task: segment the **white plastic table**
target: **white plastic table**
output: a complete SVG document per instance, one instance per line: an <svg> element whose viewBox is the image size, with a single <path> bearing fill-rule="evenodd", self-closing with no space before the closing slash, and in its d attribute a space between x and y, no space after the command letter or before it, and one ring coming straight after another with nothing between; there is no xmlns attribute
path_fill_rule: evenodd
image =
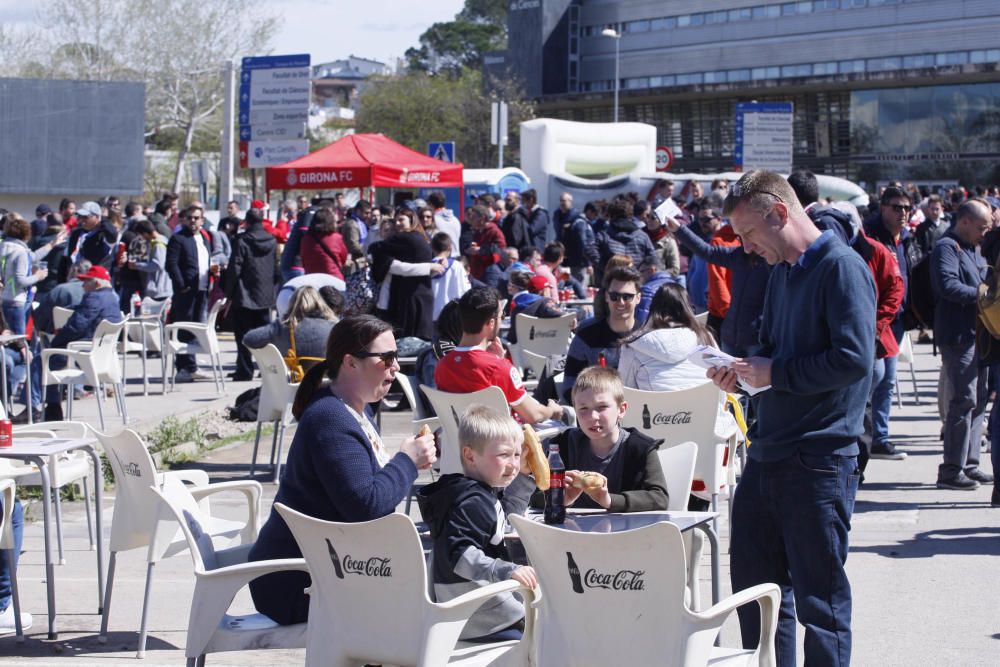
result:
<svg viewBox="0 0 1000 667"><path fill-rule="evenodd" d="M59 638L56 628L55 576L50 535L51 524L50 509L50 490L48 464L48 457L81 449L86 450L93 461L95 478L97 552L98 588L98 614L103 613L104 597L104 581L102 523L102 511L103 480L101 461L96 449L96 438L19 438L15 433L12 447L0 448L0 457L27 461L37 465L40 473L43 498L43 528L49 625L48 636L50 640Z"/></svg>
<svg viewBox="0 0 1000 667"><path fill-rule="evenodd" d="M705 534L711 546L712 593L713 605L720 601L721 559L718 536L712 525L713 520L717 518L720 513L711 511L701 512L689 511L612 513L601 510L585 510L568 508L565 523L553 527L588 533L611 533L632 530L665 521L676 525L681 532L697 529ZM541 513L529 513L528 517L540 522L544 519Z"/></svg>

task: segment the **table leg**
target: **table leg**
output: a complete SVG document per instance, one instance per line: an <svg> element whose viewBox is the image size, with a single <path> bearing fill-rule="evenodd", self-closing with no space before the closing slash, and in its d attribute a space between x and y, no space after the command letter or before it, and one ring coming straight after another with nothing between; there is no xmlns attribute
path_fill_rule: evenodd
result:
<svg viewBox="0 0 1000 667"><path fill-rule="evenodd" d="M148 396L148 386L147 363L147 351L146 330L145 323L141 323L140 328L141 338L142 356L143 392L143 396Z"/></svg>
<svg viewBox="0 0 1000 667"><path fill-rule="evenodd" d="M33 359L33 354L29 345L27 355L25 384L26 390L26 398L27 420L29 425L33 424L33 419L31 395L32 386L31 371L31 363Z"/></svg>
<svg viewBox="0 0 1000 667"><path fill-rule="evenodd" d="M721 558L718 535L712 527L710 523L702 523L697 526L708 538L711 548L712 588L712 595L713 605L720 601L721 577Z"/></svg>
<svg viewBox="0 0 1000 667"><path fill-rule="evenodd" d="M46 464L45 457L38 456L29 458L39 467L43 498L43 528L47 592L48 614L48 639L53 640L58 639L55 620L56 613L54 573L55 569L52 560L52 553L50 535L50 479Z"/></svg>
<svg viewBox="0 0 1000 667"><path fill-rule="evenodd" d="M99 605L98 614L103 614L104 600L104 592L103 541L102 522L103 469L100 458L94 446L89 446L87 450L94 464L95 478L95 506L96 510L95 521L97 544L98 599Z"/></svg>

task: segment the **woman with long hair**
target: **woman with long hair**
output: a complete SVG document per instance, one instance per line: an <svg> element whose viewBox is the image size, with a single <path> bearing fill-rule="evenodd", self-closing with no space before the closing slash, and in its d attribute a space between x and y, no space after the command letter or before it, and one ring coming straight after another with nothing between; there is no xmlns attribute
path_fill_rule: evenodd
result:
<svg viewBox="0 0 1000 667"><path fill-rule="evenodd" d="M388 391L398 370L396 342L390 325L370 315L357 315L340 320L330 333L324 361L311 368L299 386L291 411L299 422L275 500L305 514L328 521L367 522L391 514L409 493L420 469L428 469L435 460L433 436L405 438L396 454L391 456L372 419L368 405L380 401ZM305 622L308 616L309 596L303 591L311 585L308 573L298 571L269 574L249 583L256 609L283 625ZM283 519L273 509L249 555L250 561L301 557L301 551Z"/></svg>
<svg viewBox="0 0 1000 667"><path fill-rule="evenodd" d="M401 208L395 215L396 232L391 238L372 244L370 250L373 260L372 274L376 282L383 283L392 276L384 295L380 295L378 306L389 320L400 338L415 336L429 342L433 337L433 293L430 275L444 271L442 266L433 262L433 252L419 219L408 208Z"/></svg>
<svg viewBox="0 0 1000 667"><path fill-rule="evenodd" d="M343 268L348 259L348 250L341 234L337 231L338 225L337 213L331 208L321 208L315 213L309 228L302 236L300 254L305 273L323 273L344 279Z"/></svg>
<svg viewBox="0 0 1000 667"><path fill-rule="evenodd" d="M294 292L284 319L273 321L266 325L247 332L243 339L243 343L246 347L256 349L272 343L276 346L291 367L297 361L299 368L307 370L313 365L313 360L325 358L326 345L330 332L339 319L333 307L323 295L328 293L333 299L335 294L339 295L333 287L326 291L329 286L319 289L309 286L302 286Z"/></svg>
<svg viewBox="0 0 1000 667"><path fill-rule="evenodd" d="M671 282L662 286L653 297L648 318L643 326L624 340L618 368L626 387L655 391L686 389L709 381L704 370L688 360L688 356L700 345L716 345L706 327L696 320L683 287Z"/></svg>

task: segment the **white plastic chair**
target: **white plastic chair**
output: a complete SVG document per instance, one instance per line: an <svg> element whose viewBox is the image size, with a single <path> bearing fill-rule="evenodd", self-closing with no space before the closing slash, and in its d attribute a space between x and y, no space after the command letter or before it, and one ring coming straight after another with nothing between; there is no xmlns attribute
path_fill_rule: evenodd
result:
<svg viewBox="0 0 1000 667"><path fill-rule="evenodd" d="M47 464L51 495L54 503L59 564L65 564L60 489L71 484L81 486L84 498L90 550L96 549L91 512L90 482L93 472L93 463L89 455L80 449L66 454L50 456ZM89 426L83 422L60 421L56 422L42 422L31 425L13 426L13 436L20 438L50 438L61 437L78 439L90 437L92 432ZM41 475L36 466L31 464L14 467L12 471L21 487L41 487ZM10 461L0 461L0 478L8 475L3 466Z"/></svg>
<svg viewBox="0 0 1000 667"><path fill-rule="evenodd" d="M247 562L251 543L217 551L206 530L213 520L204 515L190 490L177 478L167 477L161 488L153 487L153 491L179 524L193 561L196 583L189 618L185 653L188 667L203 665L206 654L219 652L266 649L293 649L306 647L307 623L283 626L261 613L230 615L228 611L236 594L254 579L271 573L294 570L309 572L305 560L301 558Z"/></svg>
<svg viewBox="0 0 1000 667"><path fill-rule="evenodd" d="M396 379L404 395L412 410L412 428L414 434L418 433L422 426L426 424L430 427L432 431L440 427L440 420L436 416L431 414L426 410L424 405L418 394L420 387L415 378L409 375L397 372Z"/></svg>
<svg viewBox="0 0 1000 667"><path fill-rule="evenodd" d="M203 523L204 532L227 547L234 543L250 544L256 540L259 528L261 485L252 481L237 481L208 484L208 474L200 470L189 470L158 473L146 446L136 432L126 429L114 435L96 434L105 450L116 480L116 499L111 531L109 568L99 642L106 641L116 563L118 552L147 547L147 570L137 657L144 657L149 600L154 566L161 559L175 555L187 549L187 539L181 533L171 510L162 504L152 488L161 486L168 477L194 484L191 493L199 502L203 514L211 516L208 496L225 491L240 492L245 496L248 508L247 522L231 521L214 517Z"/></svg>
<svg viewBox="0 0 1000 667"><path fill-rule="evenodd" d="M687 442L658 450L658 456L665 479L668 495L667 511L686 511L693 479L698 447L695 442ZM699 570L705 537L698 531L688 531L682 534L687 561L687 584L690 596L690 608L696 611L700 609L700 595Z"/></svg>
<svg viewBox="0 0 1000 667"><path fill-rule="evenodd" d="M622 422L623 426L638 428L648 435L664 441L660 448L668 448L684 442L695 442L698 446L692 491L710 494L713 511L718 511L718 498L720 493L727 492L731 500L735 473L734 462L738 433L734 420L729 433L716 433L717 418L724 395L710 380L687 390L654 392L625 388L624 395L629 408Z"/></svg>
<svg viewBox="0 0 1000 667"><path fill-rule="evenodd" d="M12 516L15 499L15 482L11 479L0 479L0 497L3 503L2 512L0 512L0 550L6 551L6 559L9 566L9 571L12 593L12 601L15 624L15 634L18 642L24 642L24 635L21 620L21 610L17 578L15 546L12 522Z"/></svg>
<svg viewBox="0 0 1000 667"><path fill-rule="evenodd" d="M776 584L762 584L734 594L703 612L691 612L685 604L685 553L679 529L666 521L638 529L606 534L581 532L548 526L520 516L509 517L538 576L541 600L538 606L535 664L541 665L667 665L674 667L775 665L774 640L781 594ZM739 606L757 601L760 605L761 623L760 645L756 651L712 647L724 622ZM594 610L600 610L601 632L584 631L593 626ZM613 636L626 641L608 641Z"/></svg>
<svg viewBox="0 0 1000 667"><path fill-rule="evenodd" d="M520 372L522 377L522 381L526 389L531 390L537 387L539 381L549 364L550 358L543 355L540 355L523 348L518 344L512 344L508 347L510 354L512 363Z"/></svg>
<svg viewBox="0 0 1000 667"><path fill-rule="evenodd" d="M920 400L914 367L914 357L912 341L908 332L904 332L902 340L899 346L899 352L897 358L897 367L904 363L908 365L911 379L913 397L916 405L920 405ZM897 371L897 379L895 385L895 390L898 406L902 409L902 400Z"/></svg>
<svg viewBox="0 0 1000 667"><path fill-rule="evenodd" d="M292 419L291 408L299 383L290 382L288 369L278 348L271 343L262 348L248 348L253 356L261 373L261 391L259 397L256 433L250 467L250 477L254 475L258 448L263 423L269 422L274 424L270 462L274 474L273 481L277 484L280 480L281 458L285 427Z"/></svg>
<svg viewBox="0 0 1000 667"><path fill-rule="evenodd" d="M523 350L545 357L551 361L563 358L567 354L573 334L572 327L576 320L576 313L569 313L557 318L540 318L522 314L518 314L515 323L517 338L517 345Z"/></svg>
<svg viewBox="0 0 1000 667"><path fill-rule="evenodd" d="M123 376L125 376L125 359L128 353L159 353L160 357L161 374L164 384L166 376L166 360L163 353L166 319L171 303L170 298L160 301L147 297L142 300L140 307L142 316L157 316L157 320L128 320L126 325L125 334L120 344L120 352L122 356ZM142 358L142 367L145 395L148 383L146 368L147 358Z"/></svg>
<svg viewBox="0 0 1000 667"><path fill-rule="evenodd" d="M442 429L442 436L440 462L440 470L441 474L461 473L462 469L458 441L458 420L470 405L480 404L496 410L499 414L509 414L510 408L500 387L492 386L475 392L464 394L457 394L445 392L422 385L419 388L424 392L438 416Z"/></svg>
<svg viewBox="0 0 1000 667"><path fill-rule="evenodd" d="M227 300L223 298L215 302L210 310L205 323L193 322L176 322L166 325L166 348L162 353L168 355L170 363L167 365L170 378L172 392L174 388L174 372L175 356L179 354L196 355L200 354L210 356L213 378L217 392L222 393L225 389L225 383L221 360L221 352L216 331L216 322L219 313ZM180 341L178 334L183 331L192 335L194 340L186 342Z"/></svg>
<svg viewBox="0 0 1000 667"><path fill-rule="evenodd" d="M335 523L308 517L278 502L274 506L291 530L309 567L311 578L306 667L345 667L367 663L436 667L448 664L530 664L529 648L534 636L533 614L527 614L523 640L464 646L456 653L457 640L468 618L494 595L518 591L530 605L535 593L512 580L490 584L445 603L434 603L428 597L426 564L418 533L410 518L398 513L364 523ZM372 631L384 627L385 632Z"/></svg>
<svg viewBox="0 0 1000 667"><path fill-rule="evenodd" d="M44 396L46 386L50 384L68 384L66 418L72 422L74 384L89 384L95 388L100 422L102 431L105 427L103 408L104 387L108 384L113 385L116 405L122 418L123 424L127 424L127 412L124 394L123 379L116 352L119 339L125 327L125 321L114 323L103 320L97 327L88 349L65 349L51 348L43 350L41 359L42 371L42 392ZM52 355L63 355L67 357L67 366L61 370L52 370L49 366Z"/></svg>

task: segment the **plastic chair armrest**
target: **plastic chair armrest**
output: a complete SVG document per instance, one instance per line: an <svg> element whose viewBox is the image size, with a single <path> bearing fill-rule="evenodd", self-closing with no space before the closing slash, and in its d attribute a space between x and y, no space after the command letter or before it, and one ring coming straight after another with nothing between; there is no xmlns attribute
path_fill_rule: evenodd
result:
<svg viewBox="0 0 1000 667"><path fill-rule="evenodd" d="M511 592L519 592L524 594L526 603L533 602L535 591L526 587L513 579L501 582L497 582L464 594L446 602L435 603L435 607L442 611L447 613L447 618L451 620L470 617L482 604L495 595Z"/></svg>
<svg viewBox="0 0 1000 667"><path fill-rule="evenodd" d="M688 612L695 623L705 629L715 630L704 638L714 641L727 617L740 606L756 601L760 605L761 620L760 639L757 651L758 661L751 662L765 667L773 667L777 664L774 652L774 643L781 597L780 589L775 583L759 585L737 592L702 612Z"/></svg>
<svg viewBox="0 0 1000 667"><path fill-rule="evenodd" d="M209 477L206 471L199 469L188 469L186 470L178 470L166 471L160 474L163 476L170 476L179 479L187 484L195 485L196 489L188 489L193 493L201 488L209 485Z"/></svg>
<svg viewBox="0 0 1000 667"><path fill-rule="evenodd" d="M243 543L248 543L256 540L259 530L260 501L262 494L262 487L260 483L255 481L245 480L241 481L220 482L190 489L192 495L195 500L200 501L217 493L228 491L243 493L246 499L248 508L248 515L247 530L243 530Z"/></svg>

